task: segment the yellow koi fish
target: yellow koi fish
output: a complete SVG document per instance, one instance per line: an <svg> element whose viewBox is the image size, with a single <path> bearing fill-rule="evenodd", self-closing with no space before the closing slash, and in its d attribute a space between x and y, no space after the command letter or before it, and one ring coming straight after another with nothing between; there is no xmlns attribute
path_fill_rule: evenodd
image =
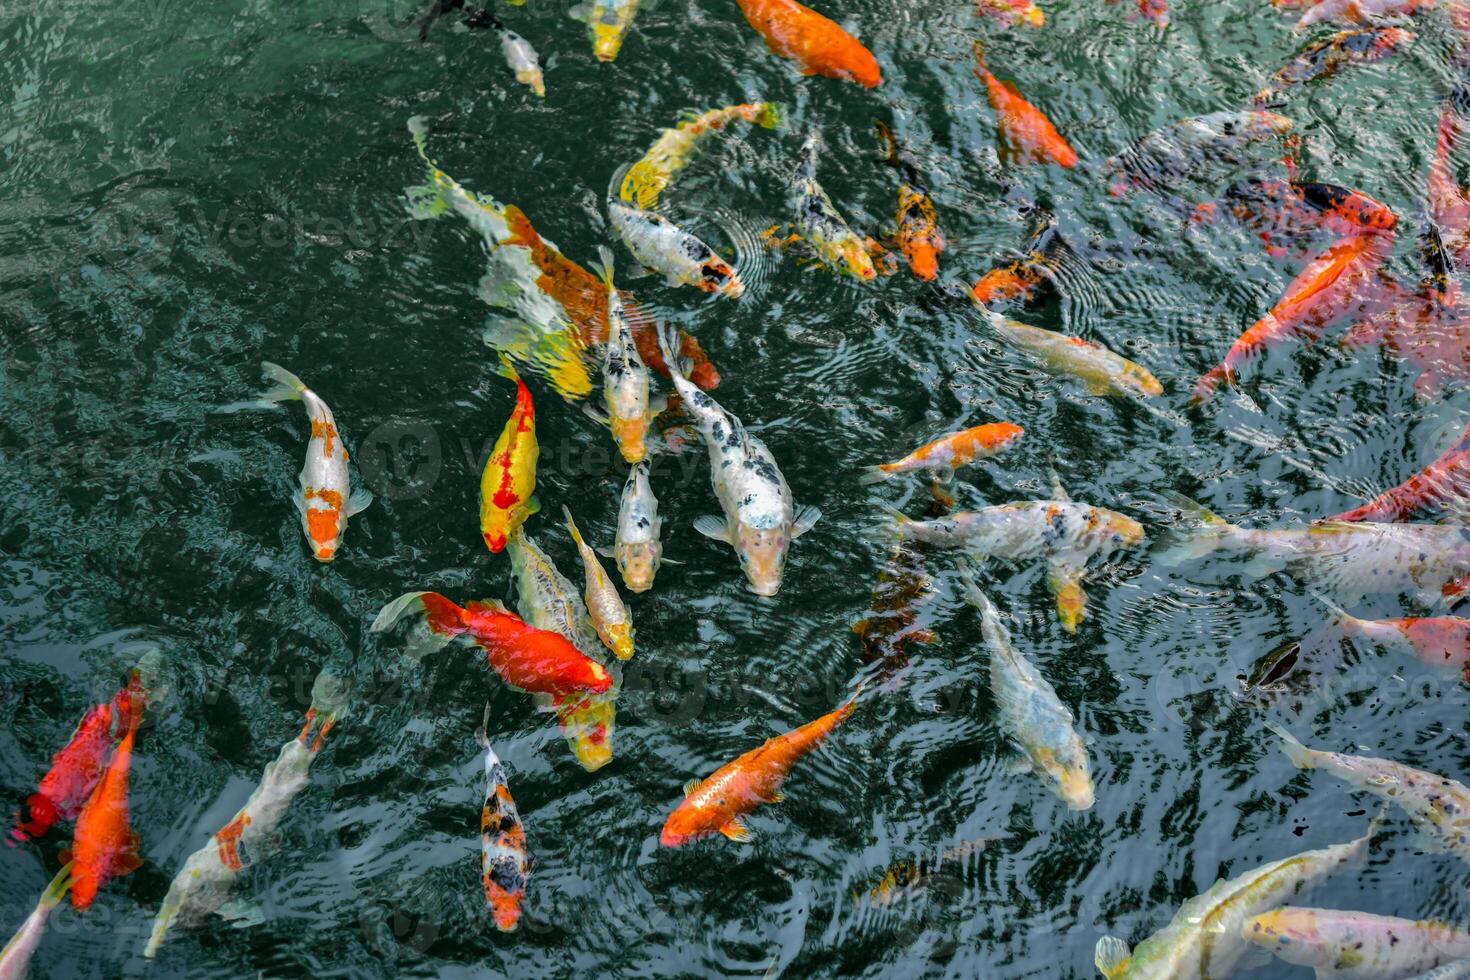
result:
<svg viewBox="0 0 1470 980"><path fill-rule="evenodd" d="M584 597L590 618L602 643L621 660L628 660L634 655L634 648L632 619L615 586L598 559L595 551L585 542L568 508L564 506L563 510L569 532L578 549L584 568L586 583Z"/></svg>
<svg viewBox="0 0 1470 980"><path fill-rule="evenodd" d="M528 517L540 508L533 496L539 450L535 428L535 409L529 390L508 360L502 359L502 373L516 383L518 391L516 405L501 434L482 473L481 488L481 531L484 540L491 553L499 553L504 549L512 532L523 524Z"/></svg>
<svg viewBox="0 0 1470 980"><path fill-rule="evenodd" d="M624 176L620 189L620 199L645 210L653 208L658 202L660 194L687 165L708 137L736 121L752 122L765 128L774 128L780 123L780 111L774 103L747 103L709 110L664 131L639 161L632 165Z"/></svg>

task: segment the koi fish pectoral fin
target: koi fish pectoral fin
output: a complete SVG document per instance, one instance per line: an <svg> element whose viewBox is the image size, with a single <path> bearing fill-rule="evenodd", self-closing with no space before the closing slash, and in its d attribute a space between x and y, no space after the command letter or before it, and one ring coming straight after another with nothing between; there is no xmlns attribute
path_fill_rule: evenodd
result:
<svg viewBox="0 0 1470 980"><path fill-rule="evenodd" d="M589 401L582 403L582 409L584 414L593 421L601 425L607 425L610 421L610 417L604 409L593 406Z"/></svg>
<svg viewBox="0 0 1470 980"><path fill-rule="evenodd" d="M259 907L241 897L226 902L216 910L216 914L236 928L249 928L265 922L265 915Z"/></svg>
<svg viewBox="0 0 1470 980"><path fill-rule="evenodd" d="M811 530L821 518L822 512L817 506L809 505L800 509L797 513L792 527L791 536L793 540Z"/></svg>
<svg viewBox="0 0 1470 980"><path fill-rule="evenodd" d="M747 843L752 841L755 835L740 818L735 817L719 828L721 833L731 840L741 843Z"/></svg>
<svg viewBox="0 0 1470 980"><path fill-rule="evenodd" d="M354 489L348 499L344 513L344 517L350 517L367 509L375 499L373 493L365 487Z"/></svg>
<svg viewBox="0 0 1470 980"><path fill-rule="evenodd" d="M726 521L723 517L715 515L706 515L696 519L693 526L697 532L711 539L733 545L733 539Z"/></svg>

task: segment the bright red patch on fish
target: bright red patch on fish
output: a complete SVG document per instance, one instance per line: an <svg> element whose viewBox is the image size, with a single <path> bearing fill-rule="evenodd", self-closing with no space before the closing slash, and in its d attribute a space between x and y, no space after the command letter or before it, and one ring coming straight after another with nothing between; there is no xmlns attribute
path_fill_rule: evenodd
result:
<svg viewBox="0 0 1470 980"><path fill-rule="evenodd" d="M1470 490L1470 426L1459 440L1425 468L1401 484L1386 491L1364 505L1334 516L1330 520L1357 522L1403 522L1420 510L1436 505L1465 498Z"/></svg>
<svg viewBox="0 0 1470 980"><path fill-rule="evenodd" d="M239 851L239 840L244 830L251 822L250 814L242 812L215 835L221 861L226 867L237 871L242 869L243 864Z"/></svg>
<svg viewBox="0 0 1470 980"><path fill-rule="evenodd" d="M130 873L142 863L138 855L139 841L129 822L128 790L132 751L138 727L141 722L145 702L141 684L136 676L129 689L130 699L127 715L127 730L100 782L78 817L72 850L74 884L70 893L73 906L81 911L89 907L101 887L111 878Z"/></svg>
<svg viewBox="0 0 1470 980"><path fill-rule="evenodd" d="M748 22L764 39L772 52L801 64L803 74L852 80L868 88L878 87L882 80L880 67L871 52L832 20L794 0L737 0Z"/></svg>
<svg viewBox="0 0 1470 980"><path fill-rule="evenodd" d="M1397 627L1413 647L1418 658L1431 665L1446 665L1459 668L1462 672L1466 683L1470 683L1470 620L1452 617L1397 618L1388 622Z"/></svg>
<svg viewBox="0 0 1470 980"><path fill-rule="evenodd" d="M997 116L997 124L1010 155L1022 161L1054 163L1066 168L1075 167L1079 161L1078 155L1045 114L1025 99L1014 84L1001 81L987 68L982 44L976 42L974 47L977 63L975 74L986 83L989 101Z"/></svg>

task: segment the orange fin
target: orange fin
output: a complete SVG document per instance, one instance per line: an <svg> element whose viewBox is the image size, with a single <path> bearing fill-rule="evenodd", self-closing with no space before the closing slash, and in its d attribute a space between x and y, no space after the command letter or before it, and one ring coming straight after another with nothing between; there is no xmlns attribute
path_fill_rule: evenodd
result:
<svg viewBox="0 0 1470 980"><path fill-rule="evenodd" d="M720 832L729 839L741 843L747 843L753 840L754 834L744 822L738 817L734 817L720 828Z"/></svg>

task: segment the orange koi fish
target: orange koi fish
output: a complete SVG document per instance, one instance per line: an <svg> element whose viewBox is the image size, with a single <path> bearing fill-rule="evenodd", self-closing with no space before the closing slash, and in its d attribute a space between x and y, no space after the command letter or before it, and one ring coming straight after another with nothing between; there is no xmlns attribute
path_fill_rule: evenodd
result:
<svg viewBox="0 0 1470 980"><path fill-rule="evenodd" d="M1433 6L1435 0L1319 0L1301 17L1296 26L1298 30L1303 30L1318 22L1337 20L1353 23L1367 23L1380 20L1390 16L1409 15L1420 9Z"/></svg>
<svg viewBox="0 0 1470 980"><path fill-rule="evenodd" d="M1023 24L1035 28L1042 28L1045 24L1045 13L1033 0L977 0L977 13L981 16L987 16L997 20L1006 28Z"/></svg>
<svg viewBox="0 0 1470 980"><path fill-rule="evenodd" d="M1170 22L1169 5L1168 0L1137 0L1138 15L1150 21L1161 29L1166 28ZM1119 2L1117 0L1107 0L1110 4Z"/></svg>
<svg viewBox="0 0 1470 980"><path fill-rule="evenodd" d="M871 89L882 83L881 69L871 52L832 20L794 0L737 0L748 22L762 36L773 53L802 65L802 74L851 80Z"/></svg>
<svg viewBox="0 0 1470 980"><path fill-rule="evenodd" d="M1415 35L1401 28L1386 27L1344 31L1309 46L1273 76L1272 82L1255 97L1254 104L1261 107L1281 99L1291 86L1333 76L1343 69L1356 64L1373 64L1383 60L1415 40Z"/></svg>
<svg viewBox="0 0 1470 980"><path fill-rule="evenodd" d="M1447 388L1470 386L1470 318L1459 296L1458 285L1433 276L1425 293L1405 297L1386 312L1358 323L1344 337L1342 344L1346 349L1381 342L1386 349L1417 367L1420 373L1415 382L1415 391L1419 400L1427 402L1441 397ZM1442 284L1444 296L1437 291Z"/></svg>
<svg viewBox="0 0 1470 980"><path fill-rule="evenodd" d="M985 424L942 436L920 447L900 460L875 466L862 478L864 483L880 482L898 474L924 470L939 471L941 475L953 475L954 470L969 463L995 455L1018 439L1025 432L1021 426L1008 422Z"/></svg>
<svg viewBox="0 0 1470 980"><path fill-rule="evenodd" d="M486 652L489 664L508 685L529 693L557 696L583 690L600 695L612 686L612 678L607 669L581 652L559 633L534 628L496 601L473 601L462 608L437 592L406 593L383 608L370 628L374 632L384 632L405 616L423 614L428 628L427 647L437 647L462 635Z"/></svg>
<svg viewBox="0 0 1470 980"><path fill-rule="evenodd" d="M1208 401L1222 383L1235 384L1239 367L1262 351L1290 338L1318 339L1330 323L1347 314L1392 250L1393 232L1352 236L1340 241L1321 255L1293 280L1280 301L1236 340L1222 361L1197 381L1193 399L1196 404Z"/></svg>
<svg viewBox="0 0 1470 980"><path fill-rule="evenodd" d="M1444 616L1436 617L1403 617L1380 620L1367 620L1354 617L1319 593L1316 597L1333 612L1344 634L1400 650L1407 647L1417 659L1433 666L1457 668L1462 672L1466 683L1470 685L1470 619Z"/></svg>
<svg viewBox="0 0 1470 980"><path fill-rule="evenodd" d="M1418 512L1447 502L1464 499L1470 486L1464 482L1470 477L1470 426L1460 439L1431 463L1402 483L1384 492L1362 506L1328 517L1326 521L1369 522L1404 522Z"/></svg>
<svg viewBox="0 0 1470 980"><path fill-rule="evenodd" d="M1365 193L1331 184L1270 178L1246 181L1230 186L1217 201L1199 206L1189 220L1192 225L1204 224L1225 213L1258 234L1268 253L1276 257L1285 256L1291 243L1326 232L1338 237L1393 231L1397 224L1397 215L1388 207Z"/></svg>
<svg viewBox="0 0 1470 980"><path fill-rule="evenodd" d="M71 856L63 855L63 861L73 860L71 902L76 909L85 910L91 905L101 887L112 878L130 873L141 865L138 836L129 823L128 793L131 758L137 730L141 722L145 703L144 694L140 685L131 689L126 732L96 789L78 817Z"/></svg>
<svg viewBox="0 0 1470 980"><path fill-rule="evenodd" d="M1025 99L1013 83L1000 81L988 68L982 43L975 41L974 48L977 65L974 72L986 85L990 103L995 112L1006 155L1014 162L1054 163L1066 168L1075 167L1079 161L1077 153L1044 113Z"/></svg>
<svg viewBox="0 0 1470 980"><path fill-rule="evenodd" d="M481 818L481 876L486 900L498 929L504 933L515 930L520 921L526 889L531 872L526 833L510 791L504 765L494 751L487 734L489 707L487 703L482 724L477 733L477 741L484 750L485 794Z"/></svg>
<svg viewBox="0 0 1470 980"><path fill-rule="evenodd" d="M877 129L887 148L886 163L896 169L900 176L899 199L897 218L897 238L899 247L915 276L923 281L933 281L938 275L939 254L947 247L943 236L939 231L935 206L915 167L902 156L900 147L894 134L881 122L877 122Z"/></svg>
<svg viewBox="0 0 1470 980"><path fill-rule="evenodd" d="M497 554L505 548L509 535L540 507L533 496L539 452L535 428L535 410L530 392L508 360L503 358L501 373L515 381L517 388L517 402L486 464L481 481L481 534L490 551Z"/></svg>
<svg viewBox="0 0 1470 980"><path fill-rule="evenodd" d="M861 687L842 707L794 730L773 738L722 767L705 780L691 780L685 787L685 798L668 818L661 834L660 843L666 847L676 847L718 832L735 841L746 842L754 836L742 820L760 804L780 802L784 797L779 788L799 760L817 747L854 710Z"/></svg>
<svg viewBox="0 0 1470 980"><path fill-rule="evenodd" d="M1030 302L1051 281L1056 258L1055 254L1061 247L1055 216L1049 213L1044 215L1041 222L1022 248L1022 258L989 270L971 289L971 298L981 306L1012 300Z"/></svg>
<svg viewBox="0 0 1470 980"><path fill-rule="evenodd" d="M1446 239L1445 244L1456 266L1462 270L1470 269L1470 194L1457 182L1451 157L1457 146L1463 124L1462 118L1452 100L1443 107L1439 124L1435 156L1429 169L1427 193L1430 217Z"/></svg>

